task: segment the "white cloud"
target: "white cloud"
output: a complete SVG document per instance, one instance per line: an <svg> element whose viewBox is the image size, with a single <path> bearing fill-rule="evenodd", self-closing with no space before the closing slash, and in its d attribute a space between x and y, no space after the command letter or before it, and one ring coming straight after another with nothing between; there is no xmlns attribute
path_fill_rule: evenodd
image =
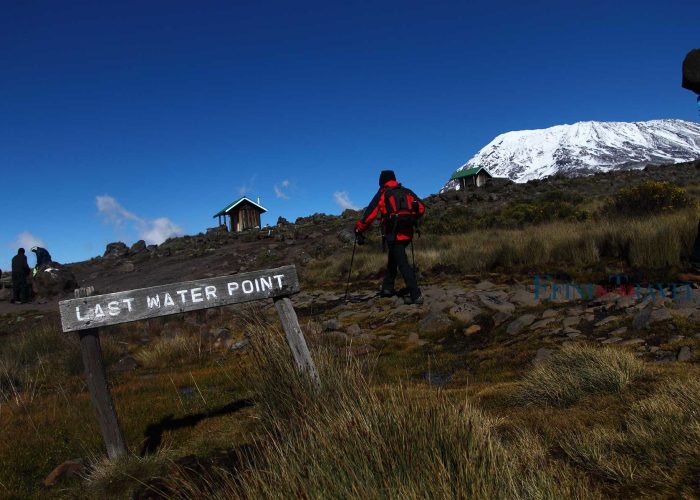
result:
<svg viewBox="0 0 700 500"><path fill-rule="evenodd" d="M167 218L163 217L150 221L149 225L140 232L140 237L147 242L152 242L156 244L159 244L171 237L184 234L182 228L175 224Z"/></svg>
<svg viewBox="0 0 700 500"><path fill-rule="evenodd" d="M255 175L253 175L249 180L248 182L238 187L238 191L240 196L244 196L251 192L253 190L253 186L255 182Z"/></svg>
<svg viewBox="0 0 700 500"><path fill-rule="evenodd" d="M96 203L99 212L106 217L107 221L112 224L119 227L123 226L125 221L143 222L143 220L139 217L125 209L116 199L108 195L96 196Z"/></svg>
<svg viewBox="0 0 700 500"><path fill-rule="evenodd" d="M274 191L277 198L287 200L289 199L289 196L283 190L289 188L290 184L291 183L287 180L283 180L282 182L274 185Z"/></svg>
<svg viewBox="0 0 700 500"><path fill-rule="evenodd" d="M21 247L28 251L34 246L45 247L45 244L42 239L38 237L27 231L24 231L18 235L13 245L16 249Z"/></svg>
<svg viewBox="0 0 700 500"><path fill-rule="evenodd" d="M144 219L123 207L116 199L108 195L96 196L96 203L98 210L105 218L105 222L112 225L116 228L123 228L126 223L130 223L132 228L138 233L140 239L142 239L148 244L160 244L170 237L178 236L184 233L183 229L166 217L162 217L151 220Z"/></svg>
<svg viewBox="0 0 700 500"><path fill-rule="evenodd" d="M347 191L339 191L334 193L334 202L344 210L347 209L357 210L358 208L350 199Z"/></svg>

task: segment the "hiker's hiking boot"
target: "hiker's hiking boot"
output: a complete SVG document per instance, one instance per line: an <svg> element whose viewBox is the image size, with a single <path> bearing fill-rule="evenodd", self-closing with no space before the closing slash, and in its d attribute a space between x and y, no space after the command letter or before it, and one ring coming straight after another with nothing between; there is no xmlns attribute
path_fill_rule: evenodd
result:
<svg viewBox="0 0 700 500"><path fill-rule="evenodd" d="M395 294L396 296L396 291L391 289L381 289L379 293L379 296L382 297L393 297Z"/></svg>
<svg viewBox="0 0 700 500"><path fill-rule="evenodd" d="M424 303L424 299L423 299L422 295L420 295L414 298L409 295L408 295L404 297L404 304L408 305L417 304L415 305L420 305Z"/></svg>

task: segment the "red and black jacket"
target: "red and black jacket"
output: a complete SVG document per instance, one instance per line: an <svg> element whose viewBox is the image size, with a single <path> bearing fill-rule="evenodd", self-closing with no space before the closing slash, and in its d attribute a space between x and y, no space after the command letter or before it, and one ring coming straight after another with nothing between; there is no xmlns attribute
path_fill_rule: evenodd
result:
<svg viewBox="0 0 700 500"><path fill-rule="evenodd" d="M413 224L397 224L397 218L408 217L415 219L422 216L426 208L414 192L404 187L394 180L390 180L384 184L373 198L362 217L356 224L356 231L361 232L366 231L377 217L381 214L381 230L387 241L410 241L413 236ZM395 206L397 197L393 193L398 193L403 190L402 196L405 196L408 209Z"/></svg>

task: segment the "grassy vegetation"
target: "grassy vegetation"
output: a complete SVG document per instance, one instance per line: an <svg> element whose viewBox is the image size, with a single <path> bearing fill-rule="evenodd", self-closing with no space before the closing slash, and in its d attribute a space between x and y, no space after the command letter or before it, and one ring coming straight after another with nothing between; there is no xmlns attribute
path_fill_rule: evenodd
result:
<svg viewBox="0 0 700 500"><path fill-rule="evenodd" d="M662 497L694 498L700 490L700 383L697 379L668 381L663 383L649 396L632 403L624 418L623 424L616 428L601 428L586 432L580 431L561 439L561 446L568 458L593 477L619 485L621 489L635 495L651 491Z"/></svg>
<svg viewBox="0 0 700 500"><path fill-rule="evenodd" d="M415 255L417 267L425 274L431 275L446 271L452 274L470 274L505 270L528 269L552 270L565 269L573 276L590 274L614 266L621 271L643 269L651 274L662 273L673 275L690 253L697 229L697 220L700 215L695 208L643 218L610 218L580 222L554 222L518 229L475 230L462 234L425 234L415 241ZM370 279L380 274L386 264L386 257L376 239L371 239L357 254L353 268L353 279ZM347 277L349 261L335 257L317 260L312 268L307 268L305 278L314 283L337 282Z"/></svg>
<svg viewBox="0 0 700 500"><path fill-rule="evenodd" d="M63 334L56 323L46 321L1 339L0 348L0 497L43 496L41 482L54 467L67 460L81 458L87 466L85 483L62 483L50 492L51 496L91 498L110 496L124 497L143 487L142 483L172 465L172 460L195 453L206 454L246 435L252 424L248 405L231 403L245 400L250 391L244 381L233 378L229 372L232 365L241 371L252 362L244 353L234 355L219 351L193 358L191 349L178 350L179 359L170 350L160 359L147 345L141 346L139 330L133 326L113 328L112 335L101 335L101 341L117 412L130 450L130 456L114 465L105 461L102 442L82 374L80 350L76 336ZM129 353L138 358L149 359L154 369L141 368L140 377L130 373L119 374L113 371L116 360ZM163 328L145 322L142 328L151 333ZM149 353L142 357L140 351Z"/></svg>
<svg viewBox="0 0 700 500"><path fill-rule="evenodd" d="M381 307L369 328L390 340L372 339L376 357L354 358L352 345L317 334L307 335L323 384L319 391L296 370L281 332L267 323L264 309L248 309L242 317L224 308L219 314L164 318L111 328L101 337L114 399L130 453L120 461L107 462L85 385L77 337L60 333L56 321L35 322L0 338L0 497L147 498L322 498L509 498L696 497L700 492L700 365L695 361L653 366L623 348L602 348L582 342L532 366L534 351L552 340L533 336L504 336L505 324L466 338L457 328L420 336L426 345L407 344L405 333L417 331L415 317L392 321ZM552 195L504 204L492 214L478 214L460 209L449 215L468 232L439 229L449 218L435 218L416 242L416 261L424 276L439 282L443 273L452 279L480 273L502 272L508 277L562 269L574 277L600 274L609 269L673 274L690 252L697 225L698 208L678 201L671 186L671 208L650 211L652 215L618 214L606 200L585 200ZM328 243L309 252L313 258L301 273L305 288L317 285L334 288L347 277L349 258L338 259L339 249ZM352 279L375 281L387 264L376 237L356 254ZM87 464L82 478L65 480L48 490L40 483L57 464L78 457ZM207 333L226 327L235 341L248 334L251 348L230 352ZM696 334L697 322L676 317L663 327L687 340ZM440 389L426 380L425 371L450 372L450 382ZM337 318L345 327L349 321L334 311L300 318L303 324ZM117 372L117 361L128 355L139 362L136 371ZM272 254L262 254L258 262L274 262ZM637 192L619 192L628 203ZM673 351L681 345L676 342L659 348Z"/></svg>
<svg viewBox="0 0 700 500"><path fill-rule="evenodd" d="M695 206L697 204L682 187L663 181L646 181L634 186L626 187L619 190L611 200L610 208L620 214L646 215L664 212L668 212Z"/></svg>
<svg viewBox="0 0 700 500"><path fill-rule="evenodd" d="M590 394L619 392L644 373L644 364L628 352L611 348L572 346L555 353L548 362L540 364L525 376L514 399L516 403L536 406L541 405L568 406L578 402Z"/></svg>
<svg viewBox="0 0 700 500"><path fill-rule="evenodd" d="M264 438L242 467L232 472L220 473L202 482L182 470L167 492L181 498L277 498L289 492L308 498L456 498L559 498L564 497L597 498L595 491L567 467L554 469L543 456L543 451L533 436L523 433L508 445L497 435L498 419L486 415L468 401L463 391L446 392L424 387L379 384L371 379L372 368L327 350L316 352L315 357L323 383L321 390L315 390L307 378L297 372L278 333L260 330L256 334L258 348L257 397L261 406L261 418L266 430Z"/></svg>
<svg viewBox="0 0 700 500"><path fill-rule="evenodd" d="M277 498L290 492L306 497L433 498L589 498L649 494L665 496L697 494L699 391L697 364L653 368L621 349L582 346L566 349L533 367L521 363L522 347L515 352L498 342L475 354L472 363L500 352L497 363L478 364L484 371L475 385L460 382L443 389L413 380L410 370L388 368L422 360L429 351L434 368L456 361L454 355L431 344L423 351L396 346L362 362L348 354L347 348L318 342L311 347L323 384L319 391L295 369L282 333L265 322L262 311L255 311L243 329L250 335L252 351L234 356L214 351L201 358L192 358L192 348L161 351L159 336L146 345L134 341L125 346L105 338L103 343L142 360L154 360L133 374L110 374L115 401L131 454L118 462L105 462L89 399L80 376L65 361L77 346L71 337L57 333L55 324L3 340L3 352L24 353L61 373L21 387L0 406L0 489L4 494L65 496L75 498L156 496L190 498ZM39 483L56 464L80 457L88 464L83 479L74 479L44 491ZM231 411L233 402L251 398L255 406ZM171 327L151 323L143 326L151 335ZM222 451L234 461L216 462ZM197 337L183 335L191 343Z"/></svg>

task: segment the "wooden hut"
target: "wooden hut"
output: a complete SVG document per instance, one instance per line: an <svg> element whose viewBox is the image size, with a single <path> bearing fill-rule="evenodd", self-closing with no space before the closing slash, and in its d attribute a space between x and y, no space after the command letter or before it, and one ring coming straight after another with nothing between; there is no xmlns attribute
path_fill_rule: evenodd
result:
<svg viewBox="0 0 700 500"><path fill-rule="evenodd" d="M248 229L261 228L261 214L268 211L259 204L259 198L257 203L244 196L239 199L231 203L212 217L218 218L220 226L224 225L232 232L240 232Z"/></svg>
<svg viewBox="0 0 700 500"><path fill-rule="evenodd" d="M451 180L458 180L459 182L460 190L464 190L468 187L483 187L486 183L493 176L484 168L479 166L457 171L452 175Z"/></svg>

